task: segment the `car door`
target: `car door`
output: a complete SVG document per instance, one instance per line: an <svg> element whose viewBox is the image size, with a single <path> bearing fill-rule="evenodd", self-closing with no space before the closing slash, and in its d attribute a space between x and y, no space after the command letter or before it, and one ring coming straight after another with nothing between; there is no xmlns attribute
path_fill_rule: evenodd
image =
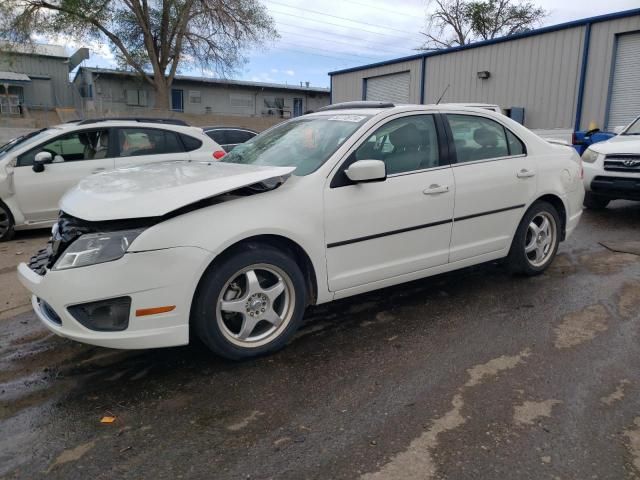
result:
<svg viewBox="0 0 640 480"><path fill-rule="evenodd" d="M476 114L446 114L446 119L455 157L452 169L456 184L454 219L451 243L450 262L454 262L506 250L510 247L510 241L527 206L532 200L537 190L535 160L527 155L525 145L505 126L493 119Z"/></svg>
<svg viewBox="0 0 640 480"><path fill-rule="evenodd" d="M324 196L326 251L329 287L334 292L446 264L448 259L455 191L453 175L447 159L446 146L440 139L437 116L426 114L397 116L377 128L350 154L327 185ZM353 184L343 171L353 162L366 159L384 160L387 170L387 178L383 181Z"/></svg>
<svg viewBox="0 0 640 480"><path fill-rule="evenodd" d="M158 128L121 127L117 129L117 147L118 155L115 163L117 168L167 161L184 160L190 160L190 155L185 150L177 132Z"/></svg>
<svg viewBox="0 0 640 480"><path fill-rule="evenodd" d="M14 170L14 187L18 206L28 223L50 222L57 218L59 201L65 192L89 175L113 169L114 165L112 137L110 129L87 129L62 135L37 146L18 156ZM51 153L54 161L46 165L42 172L33 171L33 163L36 155L44 151Z"/></svg>

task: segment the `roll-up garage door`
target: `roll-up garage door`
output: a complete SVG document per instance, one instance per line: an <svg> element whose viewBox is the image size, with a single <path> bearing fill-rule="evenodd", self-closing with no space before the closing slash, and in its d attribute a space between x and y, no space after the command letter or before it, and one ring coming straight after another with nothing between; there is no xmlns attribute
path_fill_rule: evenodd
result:
<svg viewBox="0 0 640 480"><path fill-rule="evenodd" d="M366 100L379 101L398 103L409 103L410 76L409 72L404 72L393 74L376 77L366 78Z"/></svg>
<svg viewBox="0 0 640 480"><path fill-rule="evenodd" d="M640 114L640 33L619 35L617 43L611 94L607 129L611 131L614 127L627 125Z"/></svg>

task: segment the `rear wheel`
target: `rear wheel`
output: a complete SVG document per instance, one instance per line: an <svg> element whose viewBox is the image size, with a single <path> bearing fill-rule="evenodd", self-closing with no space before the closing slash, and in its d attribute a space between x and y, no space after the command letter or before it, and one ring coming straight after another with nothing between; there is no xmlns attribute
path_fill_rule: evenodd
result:
<svg viewBox="0 0 640 480"><path fill-rule="evenodd" d="M0 242L7 241L12 239L15 233L14 226L15 226L13 217L8 207L4 203L0 201Z"/></svg>
<svg viewBox="0 0 640 480"><path fill-rule="evenodd" d="M538 201L531 206L524 216L516 232L507 260L510 270L516 273L532 276L544 272L555 258L560 240L560 217L554 206L544 201Z"/></svg>
<svg viewBox="0 0 640 480"><path fill-rule="evenodd" d="M583 203L586 208L591 209L605 209L608 205L611 199L597 195L590 192L586 192Z"/></svg>
<svg viewBox="0 0 640 480"><path fill-rule="evenodd" d="M270 246L252 245L213 265L202 280L195 298L192 320L199 337L210 349L219 355L230 359L237 360L271 353L285 346L302 322L306 301L305 280L300 268L290 257Z"/></svg>

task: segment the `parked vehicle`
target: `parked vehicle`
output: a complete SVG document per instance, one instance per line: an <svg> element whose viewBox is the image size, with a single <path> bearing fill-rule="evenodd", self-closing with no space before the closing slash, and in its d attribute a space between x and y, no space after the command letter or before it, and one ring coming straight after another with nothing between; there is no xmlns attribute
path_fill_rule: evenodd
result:
<svg viewBox="0 0 640 480"><path fill-rule="evenodd" d="M588 131L577 131L572 134L572 144L578 153L581 155L593 144L602 142L610 139L616 136L616 133L608 132L596 128Z"/></svg>
<svg viewBox="0 0 640 480"><path fill-rule="evenodd" d="M229 152L239 145L255 137L258 133L249 129L230 127L203 127L204 132L211 138L219 144L221 145L225 152Z"/></svg>
<svg viewBox="0 0 640 480"><path fill-rule="evenodd" d="M512 271L527 275L541 274L553 261L559 243L574 231L581 216L583 197L580 158L571 147L549 144L509 118L493 112L473 108L356 102L336 105L280 124L228 153L219 163L177 162L132 167L89 177L64 196L50 246L18 269L21 281L33 294L33 309L48 328L58 334L86 343L118 348L146 348L187 344L192 330L216 353L234 360L269 353L286 345L301 324L305 307L489 261L505 258Z"/></svg>
<svg viewBox="0 0 640 480"><path fill-rule="evenodd" d="M212 160L220 155L221 147L198 128L191 127L178 120L168 119L102 119L72 122L40 130L13 140L0 148L0 241L10 239L16 230L51 226L57 219L59 201L64 192L89 175L123 166L150 163L170 160Z"/></svg>
<svg viewBox="0 0 640 480"><path fill-rule="evenodd" d="M638 117L619 134L609 140L589 146L582 155L584 170L584 184L586 192L584 204L587 208L596 209L606 208L610 201L615 199L640 200L640 117Z"/></svg>

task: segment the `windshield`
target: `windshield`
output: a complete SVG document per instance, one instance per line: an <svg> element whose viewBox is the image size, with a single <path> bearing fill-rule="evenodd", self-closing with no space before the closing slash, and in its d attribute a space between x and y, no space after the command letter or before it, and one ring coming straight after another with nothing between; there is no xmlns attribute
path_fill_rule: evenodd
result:
<svg viewBox="0 0 640 480"><path fill-rule="evenodd" d="M303 176L313 172L323 164L371 115L362 115L336 114L311 117L304 117L286 122L271 129L238 146L221 159L222 162L271 166L295 166L294 175Z"/></svg>
<svg viewBox="0 0 640 480"><path fill-rule="evenodd" d="M623 135L640 135L640 117L638 117L635 121L631 123L627 129L621 134Z"/></svg>
<svg viewBox="0 0 640 480"><path fill-rule="evenodd" d="M47 128L35 131L22 136L16 137L0 147L0 159L9 152L14 149L18 147L22 147L27 146L38 143L41 139L48 138L51 134L51 129Z"/></svg>

